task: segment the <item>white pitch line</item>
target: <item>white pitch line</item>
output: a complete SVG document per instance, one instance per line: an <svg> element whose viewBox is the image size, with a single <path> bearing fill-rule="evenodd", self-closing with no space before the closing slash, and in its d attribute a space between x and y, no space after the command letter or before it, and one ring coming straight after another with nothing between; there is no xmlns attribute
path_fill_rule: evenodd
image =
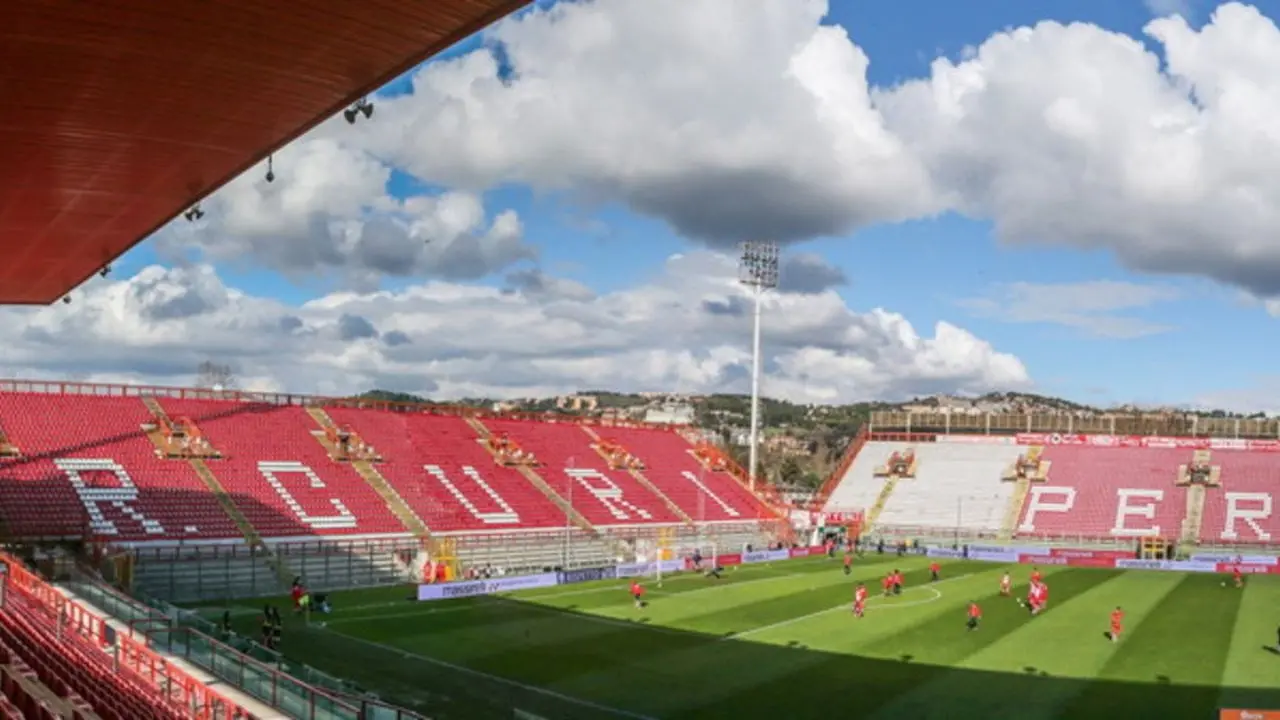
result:
<svg viewBox="0 0 1280 720"><path fill-rule="evenodd" d="M608 592L617 593L628 589L628 585L611 585L609 586L559 592L533 596L514 596L503 594L477 596L478 603L466 605L436 608L432 607L423 608L414 601L399 601L363 604L351 606L339 606L339 610L350 612L391 607L412 607L419 608L402 612L358 617L344 617L328 622L349 622L408 617L440 613L464 612L491 607L497 599L514 599L525 605L536 607L544 600ZM650 592L676 598L698 593L736 588L754 584L796 578L810 573L795 573L786 575L774 576L736 582L724 583L682 592L668 593L654 590ZM257 614L257 610L246 608L232 614ZM680 577L684 579L699 577L691 575Z"/></svg>
<svg viewBox="0 0 1280 720"><path fill-rule="evenodd" d="M817 573L792 573L736 582L722 583L696 589L673 593L657 590L650 590L652 592L673 597L683 597L700 593L740 587L750 585L787 579L791 579Z"/></svg>
<svg viewBox="0 0 1280 720"><path fill-rule="evenodd" d="M842 610L848 611L851 606L850 601L837 606L729 635L722 637L719 641L733 640L792 625L814 618ZM970 577L972 573L942 580L936 583L908 588L905 592L923 589L929 590L935 595L925 600L881 605L868 606L867 610L886 610L890 609L912 607L935 602L943 596L936 586Z"/></svg>
<svg viewBox="0 0 1280 720"><path fill-rule="evenodd" d="M615 617L558 608L553 606L533 605L532 607L538 610L583 621L592 622L599 624L649 631L686 637L690 635L690 631L681 630L660 625L654 625Z"/></svg>
<svg viewBox="0 0 1280 720"><path fill-rule="evenodd" d="M339 608L346 613L394 607L416 607L421 608L420 601L409 599L389 601L351 605L340 605ZM617 592L624 589L628 586L619 585L575 590L521 598L528 602L535 602L542 599L556 598L604 592ZM401 617L419 614L476 610L480 606L469 605L438 608L432 607L409 612L375 616L371 618L344 618L345 620L366 619L379 619L385 617ZM246 606L231 609L233 615L248 615L259 614L260 610ZM508 597L507 593L492 595L475 596L475 599L491 599L495 597Z"/></svg>
<svg viewBox="0 0 1280 720"><path fill-rule="evenodd" d="M532 685L477 670L439 659L402 650L396 647L335 631L327 631L348 640L404 657L413 659L473 676L482 678L591 709L635 720L658 720L657 718L605 705L588 700L578 698L545 688Z"/></svg>

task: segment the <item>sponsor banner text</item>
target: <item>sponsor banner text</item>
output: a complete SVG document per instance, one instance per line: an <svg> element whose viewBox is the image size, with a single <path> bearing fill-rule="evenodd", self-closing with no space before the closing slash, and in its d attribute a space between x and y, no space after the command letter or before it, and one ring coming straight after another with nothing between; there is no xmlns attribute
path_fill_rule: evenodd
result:
<svg viewBox="0 0 1280 720"><path fill-rule="evenodd" d="M557 573L544 573L532 575L507 577L487 580L426 584L420 585L418 589L418 601L425 601L471 597L520 590L548 587L556 585L558 580Z"/></svg>
<svg viewBox="0 0 1280 720"><path fill-rule="evenodd" d="M617 572L615 567L608 567L587 568L563 571L558 574L558 584L567 584L616 579Z"/></svg>
<svg viewBox="0 0 1280 720"><path fill-rule="evenodd" d="M1254 565L1280 565L1280 559L1274 556L1258 555L1234 555L1233 554L1196 554L1191 557L1191 560L1196 561L1214 563L1229 563L1238 562Z"/></svg>

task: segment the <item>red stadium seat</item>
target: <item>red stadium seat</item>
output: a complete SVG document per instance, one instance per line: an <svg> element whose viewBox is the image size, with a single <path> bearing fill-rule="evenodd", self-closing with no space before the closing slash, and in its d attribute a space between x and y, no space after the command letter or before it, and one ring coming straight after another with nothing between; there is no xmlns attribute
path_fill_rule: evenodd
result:
<svg viewBox="0 0 1280 720"><path fill-rule="evenodd" d="M740 522L772 517L772 513L745 487L726 472L710 472L691 454L692 446L677 433L659 429L620 427L597 428L600 437L616 441L644 462L643 475L692 519L699 522L733 521Z"/></svg>
<svg viewBox="0 0 1280 720"><path fill-rule="evenodd" d="M1039 534L1101 536L1121 539L1154 536L1178 538L1186 508L1186 489L1175 486L1179 465L1187 463L1190 453L1186 450L1068 446L1047 446L1040 457L1052 464L1047 482L1033 484L1021 510L1017 532L1019 537L1033 537Z"/></svg>
<svg viewBox="0 0 1280 720"><path fill-rule="evenodd" d="M376 467L418 516L435 532L564 527L564 513L516 470L497 465L492 456L478 441L478 432L462 417L343 408L331 408L326 411L339 425L349 425L386 460Z"/></svg>
<svg viewBox="0 0 1280 720"><path fill-rule="evenodd" d="M64 634L60 639L55 627L43 627L38 615L7 605L5 611L0 613L0 641L13 650L13 654L25 661L42 684L74 706L82 707L107 720L158 720L183 717L181 713L169 708L140 682L131 682L125 675L117 674L111 666L109 657L99 650L77 643L75 634Z"/></svg>
<svg viewBox="0 0 1280 720"><path fill-rule="evenodd" d="M14 535L28 537L85 537L118 542L239 541L244 535L188 460L164 458L142 427L157 420L140 397L119 395L0 393L0 431L18 455L0 458L0 512ZM410 532L352 464L335 460L317 437L322 426L301 406L235 401L159 397L157 401L170 418L190 418L218 457L205 460L208 469L260 536L271 539L406 536ZM755 522L772 514L728 472L705 469L680 435L660 429L599 427L597 440L576 424L507 419L484 420L495 437L505 436L540 462L534 471L589 521L606 527L680 523L683 519L626 468L614 468L592 445L610 440L625 448L646 479L691 519L709 522ZM350 428L376 450L378 471L433 532L552 529L565 526L565 513L517 468L500 465L481 440L482 433L461 417L417 412L333 407L325 410L338 425Z"/></svg>
<svg viewBox="0 0 1280 720"><path fill-rule="evenodd" d="M140 428L154 418L139 398L15 393L0 394L0 423L9 439L22 451L22 457L0 461L0 509L15 536L83 536L87 525L94 534L117 540L161 540L239 538L241 534L187 462L157 459L155 447Z"/></svg>
<svg viewBox="0 0 1280 720"><path fill-rule="evenodd" d="M1220 466L1222 487L1206 489L1200 540L1209 543L1251 543L1274 544L1280 536L1280 506L1274 501L1280 492L1280 467L1274 454L1243 451L1214 451L1211 464Z"/></svg>
<svg viewBox="0 0 1280 720"><path fill-rule="evenodd" d="M172 417L185 416L194 420L212 446L224 455L224 459L208 461L209 467L250 523L264 537L298 537L403 534L408 532L382 499L356 471L344 464L334 462L312 433L321 429L302 407L233 402L165 399L160 402Z"/></svg>
<svg viewBox="0 0 1280 720"><path fill-rule="evenodd" d="M578 425L571 423L549 423L524 420L486 419L483 424L495 435L509 437L534 456L541 465L536 471L564 499L572 498L572 504L591 524L603 527L642 524L671 524L682 522L661 500L627 472L609 470L606 461L591 448L591 440Z"/></svg>

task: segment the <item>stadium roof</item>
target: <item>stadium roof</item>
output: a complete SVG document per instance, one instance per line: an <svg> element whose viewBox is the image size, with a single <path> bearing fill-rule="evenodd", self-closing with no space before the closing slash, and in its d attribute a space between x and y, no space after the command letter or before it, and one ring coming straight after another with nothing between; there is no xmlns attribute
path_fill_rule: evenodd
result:
<svg viewBox="0 0 1280 720"><path fill-rule="evenodd" d="M45 304L53 302L192 205L296 137L422 61L526 4L530 0L321 0L213 2L194 0L28 0L0 4L0 87L5 105L0 125L0 304Z"/></svg>

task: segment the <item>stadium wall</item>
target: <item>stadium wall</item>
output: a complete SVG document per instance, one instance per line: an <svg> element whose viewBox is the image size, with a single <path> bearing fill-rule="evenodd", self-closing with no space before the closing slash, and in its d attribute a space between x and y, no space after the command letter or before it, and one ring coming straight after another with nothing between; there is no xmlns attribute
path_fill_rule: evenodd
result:
<svg viewBox="0 0 1280 720"><path fill-rule="evenodd" d="M1037 432L1018 433L1007 435L992 435L873 432L869 438L873 441L896 441L965 444L985 444L1019 446L1068 446L1104 449L1111 448L1132 448L1268 452L1280 452L1280 439L1228 437L1090 434L1081 433Z"/></svg>
<svg viewBox="0 0 1280 720"><path fill-rule="evenodd" d="M154 386L23 380L0 380L0 394L43 394L47 395L174 400L198 400L240 402L246 406L265 405L285 407L344 408L383 410L387 412L420 413L485 420L520 420L580 426L606 428L641 428L677 434L694 447L706 444L697 433L690 432L690 427L604 417L588 417L553 413L494 412L471 407L425 403L394 402L356 398L340 398L294 394ZM726 453L722 453L728 473L740 484L751 491L767 515L764 519L774 521L785 519L792 508L772 484L758 477L753 489L747 472ZM238 537L227 540L185 540L189 544L199 543L242 542ZM275 537L276 541L303 541L306 537L288 538ZM24 536L24 540L52 540L81 538L39 538ZM365 536L361 539L388 538L383 534Z"/></svg>
<svg viewBox="0 0 1280 720"><path fill-rule="evenodd" d="M676 432L683 426L646 422L549 413L493 412L467 406L385 401L356 398L339 398L296 394L156 386L87 383L52 381L0 380L0 393L38 393L42 394L199 400L236 401L247 403L305 407L341 407L384 410L396 412L424 412L442 415L487 418L551 421L593 426L650 428Z"/></svg>
<svg viewBox="0 0 1280 720"><path fill-rule="evenodd" d="M869 427L863 426L851 441L840 462L824 482L818 491L808 504L808 509L814 511L822 511L831 495L847 474L855 461L858 454L870 438Z"/></svg>
<svg viewBox="0 0 1280 720"><path fill-rule="evenodd" d="M1222 418L1191 416L1106 414L1079 416L1067 414L933 413L890 411L871 412L870 431L874 433L895 432L929 435L972 434L1005 436L1023 433L1040 434L1134 436L1239 438L1246 439L1280 439L1280 418Z"/></svg>

